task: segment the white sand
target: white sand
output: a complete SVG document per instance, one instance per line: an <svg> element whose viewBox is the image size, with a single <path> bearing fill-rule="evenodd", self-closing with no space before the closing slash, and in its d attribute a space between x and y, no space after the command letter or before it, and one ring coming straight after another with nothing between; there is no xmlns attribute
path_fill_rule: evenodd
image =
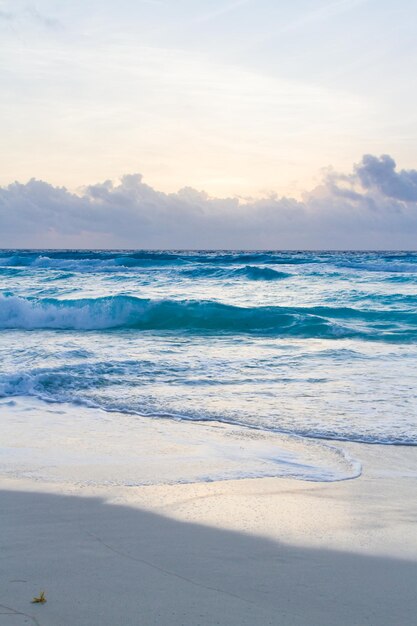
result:
<svg viewBox="0 0 417 626"><path fill-rule="evenodd" d="M327 626L411 626L417 623L417 470L417 450L409 448L350 446L352 452L364 462L364 474L359 479L333 483L317 483L269 478L197 484L135 487L91 487L33 481L22 478L1 479L0 524L1 559L0 580L0 625L79 626L280 625ZM31 598L45 589L47 604L31 605Z"/></svg>

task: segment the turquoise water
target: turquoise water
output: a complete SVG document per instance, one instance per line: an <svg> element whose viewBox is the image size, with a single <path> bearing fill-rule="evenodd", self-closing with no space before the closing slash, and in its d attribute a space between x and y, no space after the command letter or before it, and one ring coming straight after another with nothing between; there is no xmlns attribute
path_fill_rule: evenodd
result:
<svg viewBox="0 0 417 626"><path fill-rule="evenodd" d="M111 415L115 413L208 422L216 421L315 439L417 445L417 253L237 252L20 251L0 251L0 398L29 396L55 403L99 407Z"/></svg>

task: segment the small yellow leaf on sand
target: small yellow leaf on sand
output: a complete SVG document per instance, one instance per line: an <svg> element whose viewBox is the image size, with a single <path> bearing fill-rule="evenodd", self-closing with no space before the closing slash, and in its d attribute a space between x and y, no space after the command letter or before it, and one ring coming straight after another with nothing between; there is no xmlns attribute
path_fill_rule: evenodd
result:
<svg viewBox="0 0 417 626"><path fill-rule="evenodd" d="M45 592L43 590L36 598L36 596L32 599L32 603L44 603L47 601L45 596Z"/></svg>

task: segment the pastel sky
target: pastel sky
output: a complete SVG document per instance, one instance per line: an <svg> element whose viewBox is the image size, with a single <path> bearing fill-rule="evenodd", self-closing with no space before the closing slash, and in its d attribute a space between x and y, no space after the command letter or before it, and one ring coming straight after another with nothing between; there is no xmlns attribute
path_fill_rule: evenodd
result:
<svg viewBox="0 0 417 626"><path fill-rule="evenodd" d="M0 0L0 247L62 247L407 248L417 248L417 80L417 1L409 0L185 0Z"/></svg>
<svg viewBox="0 0 417 626"><path fill-rule="evenodd" d="M225 0L1 0L0 5L0 134L1 140L0 185L37 178L69 189L139 171L150 185L169 193L188 185L215 195L259 196L272 191L298 198L321 179L320 168L332 166L339 171L347 170L365 154L392 154L403 169L416 166L417 112L417 82L414 78L417 58L417 2L411 0Z"/></svg>

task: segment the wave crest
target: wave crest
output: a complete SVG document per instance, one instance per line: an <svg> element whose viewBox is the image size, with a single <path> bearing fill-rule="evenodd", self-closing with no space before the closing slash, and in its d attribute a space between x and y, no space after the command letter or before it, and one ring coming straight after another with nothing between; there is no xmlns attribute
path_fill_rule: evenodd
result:
<svg viewBox="0 0 417 626"><path fill-rule="evenodd" d="M175 330L196 332L261 333L300 337L359 337L378 340L412 339L416 337L417 314L409 311L371 311L340 307L239 307L211 301L165 300L152 300L123 295L69 300L24 298L11 295L1 295L0 300L0 329L57 329L80 330L106 330L127 328L141 330Z"/></svg>
<svg viewBox="0 0 417 626"><path fill-rule="evenodd" d="M242 267L234 268L210 266L205 266L183 269L181 274L187 277L196 278L212 278L217 279L221 278L232 279L240 278L257 281L270 281L279 280L290 277L290 273L280 271L267 267L247 265Z"/></svg>

